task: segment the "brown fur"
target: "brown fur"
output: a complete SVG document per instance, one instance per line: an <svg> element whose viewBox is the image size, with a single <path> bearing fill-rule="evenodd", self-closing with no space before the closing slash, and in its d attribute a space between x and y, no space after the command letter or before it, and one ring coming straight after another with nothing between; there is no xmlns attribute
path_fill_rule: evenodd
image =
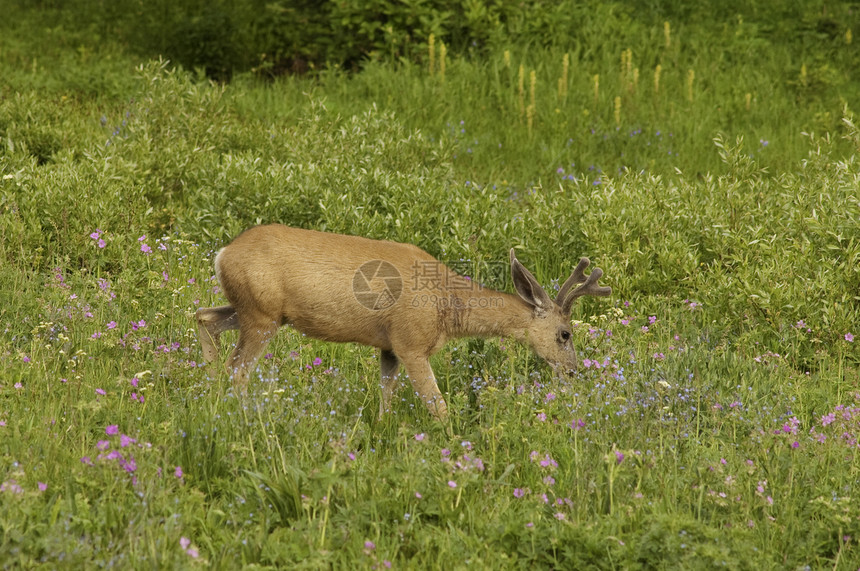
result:
<svg viewBox="0 0 860 571"><path fill-rule="evenodd" d="M217 357L221 332L239 328L239 340L227 363L235 384L244 387L259 355L280 326L288 324L310 337L337 342L357 342L381 349L382 414L389 409L402 362L413 388L436 418L445 418L448 408L437 386L428 358L453 337L510 336L529 346L561 373L576 370L577 360L570 339L570 311L573 299L582 295L610 295L611 289L596 285L602 271L596 268L587 278L583 272L589 261L583 258L554 301L519 262L511 249L511 270L518 296L485 289L458 275L418 247L407 244L272 225L249 228L216 255L216 274L230 305L197 310L196 317L204 358L213 362Z"/></svg>

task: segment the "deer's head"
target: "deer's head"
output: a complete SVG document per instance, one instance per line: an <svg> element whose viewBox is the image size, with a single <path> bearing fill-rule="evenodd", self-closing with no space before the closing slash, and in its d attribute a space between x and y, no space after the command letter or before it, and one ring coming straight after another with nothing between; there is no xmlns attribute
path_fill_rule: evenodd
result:
<svg viewBox="0 0 860 571"><path fill-rule="evenodd" d="M572 338L570 319L572 306L575 299L584 295L603 296L611 296L611 287L598 286L597 282L604 272L599 268L595 268L588 277L583 272L590 262L587 258L582 258L574 271L561 287L555 300L550 297L530 272L517 259L512 248L510 254L513 283L518 294L532 309L532 318L529 322L525 332L527 342L537 354L549 363L557 374L569 374L577 369L578 361Z"/></svg>

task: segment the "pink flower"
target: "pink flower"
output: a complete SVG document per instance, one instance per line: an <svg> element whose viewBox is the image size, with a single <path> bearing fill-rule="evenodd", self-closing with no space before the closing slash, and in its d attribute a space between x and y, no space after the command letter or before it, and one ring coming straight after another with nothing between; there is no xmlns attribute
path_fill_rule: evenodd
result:
<svg viewBox="0 0 860 571"><path fill-rule="evenodd" d="M422 441L425 439L426 435L425 433L419 433L414 435L414 437L416 441Z"/></svg>
<svg viewBox="0 0 860 571"><path fill-rule="evenodd" d="M375 545L372 541L368 540L364 542L364 545L365 549L370 550L374 550L376 546Z"/></svg>
<svg viewBox="0 0 860 571"><path fill-rule="evenodd" d="M115 435L119 433L118 429L118 425L108 425L105 430L106 435Z"/></svg>
<svg viewBox="0 0 860 571"><path fill-rule="evenodd" d="M43 492L47 490L47 484L42 482L37 482L38 487L41 492Z"/></svg>
<svg viewBox="0 0 860 571"><path fill-rule="evenodd" d="M115 321L111 321L107 323L106 327L110 330L115 329L117 326L117 322Z"/></svg>
<svg viewBox="0 0 860 571"><path fill-rule="evenodd" d="M101 388L96 388L98 389L95 389L96 394L103 396L107 394L106 393L105 390Z"/></svg>
<svg viewBox="0 0 860 571"><path fill-rule="evenodd" d="M454 481L453 480L449 480L448 482L448 486L453 489L457 487L457 483Z"/></svg>
<svg viewBox="0 0 860 571"><path fill-rule="evenodd" d="M620 451L615 451L615 454L617 461L618 464L622 463L622 462L624 458L624 454Z"/></svg>
<svg viewBox="0 0 860 571"><path fill-rule="evenodd" d="M120 434L120 446L122 447L126 447L135 442L136 442L136 440L124 434Z"/></svg>
<svg viewBox="0 0 860 571"><path fill-rule="evenodd" d="M318 366L322 364L322 359L318 357L313 360L313 364L314 366Z"/></svg>
<svg viewBox="0 0 860 571"><path fill-rule="evenodd" d="M148 244L144 243L142 243L140 249L144 254L149 255L151 252L151 248Z"/></svg>
<svg viewBox="0 0 860 571"><path fill-rule="evenodd" d="M844 339L848 342L852 342L854 341L854 337L852 333L849 332L844 335Z"/></svg>
<svg viewBox="0 0 860 571"><path fill-rule="evenodd" d="M183 472L181 467L180 466L176 466L174 473L175 477L179 479L183 478Z"/></svg>
<svg viewBox="0 0 860 571"><path fill-rule="evenodd" d="M522 488L515 488L513 492L514 497L517 498L522 498L525 494L525 490Z"/></svg>

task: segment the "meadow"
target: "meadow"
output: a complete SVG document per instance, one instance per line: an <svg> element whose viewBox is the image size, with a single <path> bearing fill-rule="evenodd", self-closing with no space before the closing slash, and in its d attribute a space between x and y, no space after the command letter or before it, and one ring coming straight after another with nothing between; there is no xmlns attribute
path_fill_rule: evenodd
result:
<svg viewBox="0 0 860 571"><path fill-rule="evenodd" d="M860 563L860 293L860 135L852 110L860 106L860 89L851 72L860 57L846 19L827 34L804 35L796 50L769 50L761 22L732 18L710 28L682 21L644 25L623 14L585 22L593 41L574 48L498 44L481 56L447 50L427 37L416 59L371 57L360 70L323 69L311 74L264 79L249 71L221 84L159 58L148 58L20 9L0 31L0 568L233 568L858 569ZM492 288L512 292L506 255L510 247L550 292L585 255L604 270L612 298L582 299L574 309L574 335L582 364L574 379L559 379L525 348L505 339L453 341L432 360L451 418L440 424L403 386L393 412L379 420L378 353L368 347L317 342L284 327L259 363L246 395L236 394L223 367L203 364L192 316L198 307L224 304L211 264L216 250L250 225L273 222L413 243Z"/></svg>

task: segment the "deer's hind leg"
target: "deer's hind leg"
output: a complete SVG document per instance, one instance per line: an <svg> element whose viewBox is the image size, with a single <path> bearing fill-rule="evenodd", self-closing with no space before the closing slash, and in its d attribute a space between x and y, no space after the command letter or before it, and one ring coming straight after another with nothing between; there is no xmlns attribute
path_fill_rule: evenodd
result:
<svg viewBox="0 0 860 571"><path fill-rule="evenodd" d="M227 362L228 369L233 376L233 384L244 389L247 384L251 368L253 368L263 350L277 331L280 324L265 316L247 313L243 313L239 321L240 336L237 344Z"/></svg>
<svg viewBox="0 0 860 571"><path fill-rule="evenodd" d="M220 347L220 334L225 331L239 328L239 321L235 310L231 305L211 308L199 308L195 315L197 324L199 341L202 349L204 360L208 362L213 362L217 359Z"/></svg>

